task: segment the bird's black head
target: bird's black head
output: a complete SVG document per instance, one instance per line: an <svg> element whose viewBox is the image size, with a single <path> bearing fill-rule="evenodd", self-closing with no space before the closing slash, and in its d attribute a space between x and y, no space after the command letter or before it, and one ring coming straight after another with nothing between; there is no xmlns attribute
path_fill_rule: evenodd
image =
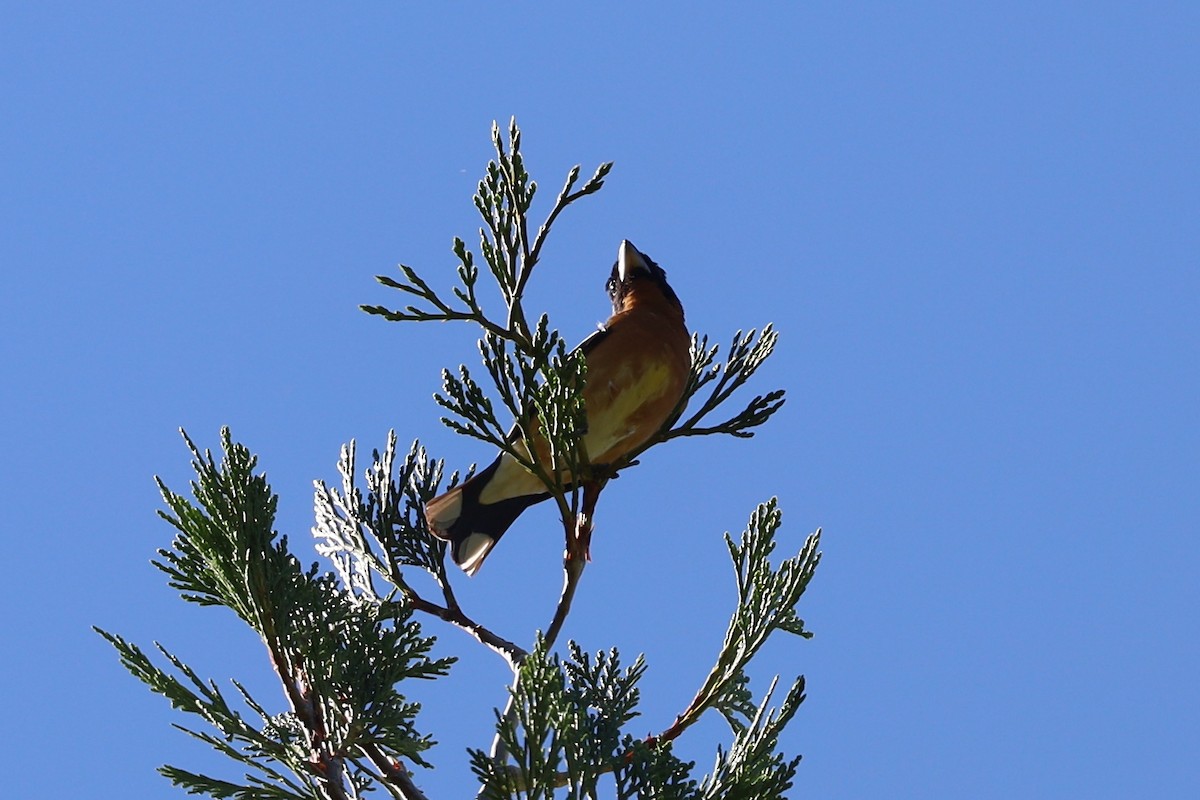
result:
<svg viewBox="0 0 1200 800"><path fill-rule="evenodd" d="M624 240L621 244L617 261L606 284L606 288L613 305L613 314L623 311L626 298L641 285L654 285L670 303L677 307L682 315L682 304L668 283L665 271L646 255L640 252L629 241Z"/></svg>

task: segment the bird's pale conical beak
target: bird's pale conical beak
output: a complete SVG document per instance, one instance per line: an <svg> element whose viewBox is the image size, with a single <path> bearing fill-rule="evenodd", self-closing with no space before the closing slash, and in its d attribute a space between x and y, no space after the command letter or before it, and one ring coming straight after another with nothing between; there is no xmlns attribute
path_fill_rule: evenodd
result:
<svg viewBox="0 0 1200 800"><path fill-rule="evenodd" d="M641 253L627 240L623 240L620 244L618 258L618 276L620 281L624 282L636 270L648 271L649 269Z"/></svg>

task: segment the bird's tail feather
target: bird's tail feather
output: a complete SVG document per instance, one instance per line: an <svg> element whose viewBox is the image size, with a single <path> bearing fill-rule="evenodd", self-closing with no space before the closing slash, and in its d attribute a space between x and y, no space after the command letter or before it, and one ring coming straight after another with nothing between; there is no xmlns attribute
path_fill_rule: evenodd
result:
<svg viewBox="0 0 1200 800"><path fill-rule="evenodd" d="M546 498L546 494L522 495L483 505L479 500L480 492L494 474L500 462L498 460L486 469L461 485L429 501L425 508L426 519L432 534L448 541L454 561L471 577L475 574L490 551L522 512L526 508Z"/></svg>

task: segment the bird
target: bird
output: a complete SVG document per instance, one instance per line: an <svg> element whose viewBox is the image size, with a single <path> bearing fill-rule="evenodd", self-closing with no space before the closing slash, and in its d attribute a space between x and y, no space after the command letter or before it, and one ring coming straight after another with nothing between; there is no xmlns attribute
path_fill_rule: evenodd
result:
<svg viewBox="0 0 1200 800"><path fill-rule="evenodd" d="M592 467L609 466L647 442L672 416L684 395L691 368L691 337L685 324L683 305L667 281L664 269L624 239L605 287L612 304L612 316L575 349L585 357L587 367L583 396L586 418L584 448ZM425 515L431 534L447 541L453 559L470 577L475 575L494 546L525 509L550 497L545 484L510 454L501 452L490 465L468 480L425 503ZM525 442L516 444L527 455Z"/></svg>

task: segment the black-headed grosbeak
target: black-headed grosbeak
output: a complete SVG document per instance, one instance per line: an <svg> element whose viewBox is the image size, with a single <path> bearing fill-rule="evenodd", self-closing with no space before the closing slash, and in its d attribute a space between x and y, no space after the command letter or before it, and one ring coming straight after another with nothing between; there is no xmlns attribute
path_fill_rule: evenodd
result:
<svg viewBox="0 0 1200 800"><path fill-rule="evenodd" d="M679 403L687 382L691 365L690 340L681 303L667 282L665 270L624 240L606 286L614 312L605 324L576 348L586 356L587 370L583 395L588 423L584 443L592 465L610 465L655 435ZM469 575L474 575L492 548L525 508L549 498L545 485L510 455L503 453L482 472L426 504L425 513L432 534L449 541L453 559Z"/></svg>

